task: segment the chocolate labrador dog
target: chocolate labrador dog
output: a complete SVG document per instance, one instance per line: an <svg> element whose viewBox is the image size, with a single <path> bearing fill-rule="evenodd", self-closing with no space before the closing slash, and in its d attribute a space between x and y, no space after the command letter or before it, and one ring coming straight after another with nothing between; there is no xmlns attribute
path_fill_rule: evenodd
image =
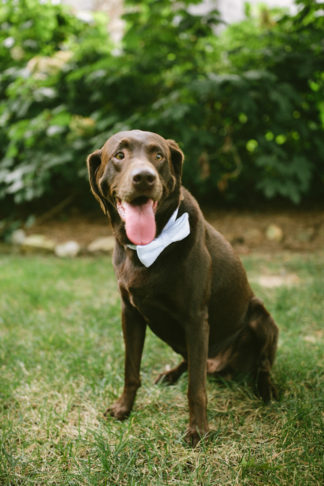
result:
<svg viewBox="0 0 324 486"><path fill-rule="evenodd" d="M277 346L278 328L260 300L254 296L241 263L224 237L206 222L196 200L181 184L183 153L174 141L165 139L155 133L135 130L120 132L109 138L102 148L88 156L87 162L92 193L111 222L116 241L113 260L122 300L122 323L125 346L125 377L123 393L107 412L119 420L126 418L131 411L140 382L140 365L145 336L146 326L182 356L182 361L177 367L160 375L157 380L173 384L188 369L188 395L190 416L187 438L194 446L208 431L206 385L206 373L219 374L227 377L239 373L248 374L254 381L256 393L266 402L277 395L270 374Z"/></svg>

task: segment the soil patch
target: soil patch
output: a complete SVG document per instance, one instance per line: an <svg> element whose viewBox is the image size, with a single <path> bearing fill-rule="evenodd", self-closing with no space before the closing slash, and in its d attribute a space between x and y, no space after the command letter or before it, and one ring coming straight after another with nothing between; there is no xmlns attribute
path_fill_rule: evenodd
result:
<svg viewBox="0 0 324 486"><path fill-rule="evenodd" d="M284 250L297 251L316 251L324 249L324 210L283 210L269 211L221 210L205 208L204 213L207 220L228 239L239 253L244 254L254 251L280 251ZM94 214L82 214L76 209L46 220L37 220L31 227L26 230L27 234L39 233L59 242L64 242L70 240L75 240L83 247L87 246L94 240L100 237L111 235L112 231L106 217L98 212Z"/></svg>

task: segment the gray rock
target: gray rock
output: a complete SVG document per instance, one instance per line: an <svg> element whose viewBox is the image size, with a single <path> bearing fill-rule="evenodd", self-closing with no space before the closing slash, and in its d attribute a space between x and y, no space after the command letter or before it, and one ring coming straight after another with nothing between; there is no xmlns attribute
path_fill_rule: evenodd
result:
<svg viewBox="0 0 324 486"><path fill-rule="evenodd" d="M271 241L278 242L278 243L282 241L283 239L284 234L282 229L277 225L273 224L272 224L267 227L266 234L267 239Z"/></svg>
<svg viewBox="0 0 324 486"><path fill-rule="evenodd" d="M28 236L27 236L21 246L22 250L26 252L53 252L56 244L55 241L50 239L45 236L38 234L33 234Z"/></svg>
<svg viewBox="0 0 324 486"><path fill-rule="evenodd" d="M107 237L102 237L98 238L90 243L87 249L90 253L110 253L113 251L115 244L115 240L113 236L109 236Z"/></svg>
<svg viewBox="0 0 324 486"><path fill-rule="evenodd" d="M77 256L80 252L81 248L78 242L74 241L75 240L72 240L56 245L54 251L57 256L63 258L72 258Z"/></svg>
<svg viewBox="0 0 324 486"><path fill-rule="evenodd" d="M16 229L18 230L13 231L10 237L10 242L15 245L19 245L23 244L26 238L26 234L25 234L24 230L20 229Z"/></svg>

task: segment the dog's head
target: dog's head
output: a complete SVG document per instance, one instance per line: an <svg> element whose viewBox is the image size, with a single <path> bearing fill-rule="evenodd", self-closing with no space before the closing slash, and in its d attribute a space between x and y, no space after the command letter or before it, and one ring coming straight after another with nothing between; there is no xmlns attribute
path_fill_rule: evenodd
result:
<svg viewBox="0 0 324 486"><path fill-rule="evenodd" d="M102 148L89 155L87 161L91 191L99 202L103 211L110 217L113 226L122 222L129 240L135 244L147 244L154 239L157 231L157 219L163 221L165 216L178 206L180 198L180 194L183 153L174 141L165 139L157 134L138 130L120 132L109 138Z"/></svg>

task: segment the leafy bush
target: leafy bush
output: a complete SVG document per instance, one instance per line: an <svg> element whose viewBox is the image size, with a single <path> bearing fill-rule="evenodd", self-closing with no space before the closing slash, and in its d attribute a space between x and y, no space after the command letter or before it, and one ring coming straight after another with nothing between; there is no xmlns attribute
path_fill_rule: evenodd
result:
<svg viewBox="0 0 324 486"><path fill-rule="evenodd" d="M86 174L78 174L84 163L85 153L88 149L90 143L82 138L84 134L88 135L93 126L93 121L87 124L87 119L79 117L70 101L71 95L65 76L72 68L72 60L81 58L81 50L99 44L95 51L102 55L104 51L109 53L106 31L102 23L88 24L76 18L61 6L48 3L41 4L36 0L9 0L0 6L0 42L2 47L0 85L1 100L0 105L0 115L2 158L0 169L0 197L9 199L11 195L17 203L38 199L45 195L50 198L60 197L79 183L79 179ZM74 164L78 156L82 162Z"/></svg>
<svg viewBox="0 0 324 486"><path fill-rule="evenodd" d="M243 22L229 27L219 35L215 35L215 27L220 21L216 11L203 15L194 15L188 7L193 1L173 2L169 0L127 1L126 26L122 44L118 49L112 45L106 30L106 18L98 15L90 22L78 19L61 6L32 0L8 0L0 4L0 198L18 203L46 198L52 200L59 199L70 193L87 193L85 158L88 153L102 144L109 135L123 128L139 128L158 132L179 142L186 153L184 182L198 195L215 199L224 198L238 202L261 195L270 198L281 196L297 203L304 197L320 195L323 190L324 127L324 63L322 35L324 24L319 5L314 1L304 0L295 16L262 11L261 19L250 16Z"/></svg>

